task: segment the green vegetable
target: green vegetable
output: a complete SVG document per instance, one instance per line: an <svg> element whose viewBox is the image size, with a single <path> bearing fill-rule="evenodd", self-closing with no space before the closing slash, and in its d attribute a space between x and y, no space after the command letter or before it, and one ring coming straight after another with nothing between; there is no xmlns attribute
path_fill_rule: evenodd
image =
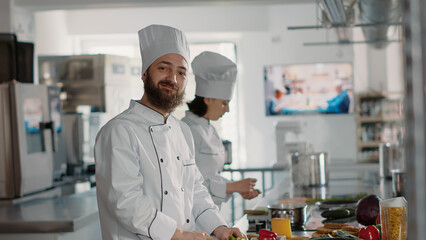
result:
<svg viewBox="0 0 426 240"><path fill-rule="evenodd" d="M336 233L338 236L349 240L363 240L359 238L345 232L341 230L337 230Z"/></svg>
<svg viewBox="0 0 426 240"><path fill-rule="evenodd" d="M237 238L231 235L229 238L229 240L244 240L244 238L243 237L239 238Z"/></svg>
<svg viewBox="0 0 426 240"><path fill-rule="evenodd" d="M381 224L378 224L374 225L381 233L382 228Z"/></svg>
<svg viewBox="0 0 426 240"><path fill-rule="evenodd" d="M321 213L321 216L328 219L337 219L350 217L354 216L355 212L356 211L352 208L342 208L338 209L332 210L327 210Z"/></svg>
<svg viewBox="0 0 426 240"><path fill-rule="evenodd" d="M324 234L323 236L310 238L310 240L324 240L334 238L329 234Z"/></svg>
<svg viewBox="0 0 426 240"><path fill-rule="evenodd" d="M355 215L355 209L353 208L345 208L350 211L350 215L353 216Z"/></svg>
<svg viewBox="0 0 426 240"><path fill-rule="evenodd" d="M339 230L337 232L336 230L337 237L333 237L330 235L329 234L319 237L310 238L310 240L363 240L359 238L349 234L343 231Z"/></svg>

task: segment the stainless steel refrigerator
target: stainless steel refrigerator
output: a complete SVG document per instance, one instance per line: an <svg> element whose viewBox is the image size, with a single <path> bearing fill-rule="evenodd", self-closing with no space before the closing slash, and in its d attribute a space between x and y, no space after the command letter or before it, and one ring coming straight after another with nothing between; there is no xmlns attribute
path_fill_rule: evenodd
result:
<svg viewBox="0 0 426 240"><path fill-rule="evenodd" d="M57 133L54 122L51 118L49 107L48 94L48 87L45 85L37 85L13 81L6 83L0 84L0 199L12 199L47 189L52 187L53 181L53 152L56 148L55 144Z"/></svg>
<svg viewBox="0 0 426 240"><path fill-rule="evenodd" d="M96 135L100 128L109 120L128 108L131 99L140 99L143 94L143 85L140 72L140 60L121 56L99 54L93 55L51 56L42 56L38 57L39 69L39 82L52 86L59 86L61 90L61 100L63 108L62 128L60 146L66 146L65 150L54 155L66 156L67 169L68 175L79 175L79 169L94 165L93 149Z"/></svg>

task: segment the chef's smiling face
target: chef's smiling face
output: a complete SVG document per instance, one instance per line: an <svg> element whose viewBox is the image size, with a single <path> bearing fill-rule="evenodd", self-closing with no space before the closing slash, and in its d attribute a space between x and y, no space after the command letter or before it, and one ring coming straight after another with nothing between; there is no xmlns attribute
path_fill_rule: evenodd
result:
<svg viewBox="0 0 426 240"><path fill-rule="evenodd" d="M207 113L203 116L207 119L212 120L217 120L221 117L227 112L229 112L229 100L216 99L210 98L205 98L205 102L207 106Z"/></svg>
<svg viewBox="0 0 426 240"><path fill-rule="evenodd" d="M152 63L151 65L142 77L144 84L145 92L151 104L160 109L166 112L171 112L182 103L185 89L187 82L187 71L188 65L185 59L181 55L170 53L162 56Z"/></svg>

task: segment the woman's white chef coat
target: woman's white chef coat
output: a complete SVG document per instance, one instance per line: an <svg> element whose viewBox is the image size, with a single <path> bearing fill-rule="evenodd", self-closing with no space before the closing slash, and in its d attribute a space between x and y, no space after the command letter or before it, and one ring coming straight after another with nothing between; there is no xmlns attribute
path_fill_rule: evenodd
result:
<svg viewBox="0 0 426 240"><path fill-rule="evenodd" d="M228 200L233 194L226 194L226 184L230 181L220 175L225 162L225 149L221 139L214 128L207 119L198 116L190 111L187 111L185 117L181 119L190 127L195 143L195 160L198 167L204 178L204 185L208 188L213 200L219 207L223 202Z"/></svg>
<svg viewBox="0 0 426 240"><path fill-rule="evenodd" d="M97 194L99 213L103 240L152 239L171 239L177 227L187 230L195 230L195 225L210 234L217 226L226 225L203 183L203 179L195 164L194 157L194 145L190 130L187 125L170 115L166 122L161 114L135 101L131 101L128 109L110 121L102 128L97 137L95 147Z"/></svg>

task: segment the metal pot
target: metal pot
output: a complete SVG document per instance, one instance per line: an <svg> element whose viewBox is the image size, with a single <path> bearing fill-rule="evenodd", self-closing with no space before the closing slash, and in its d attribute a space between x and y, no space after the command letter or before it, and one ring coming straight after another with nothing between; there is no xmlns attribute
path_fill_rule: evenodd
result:
<svg viewBox="0 0 426 240"><path fill-rule="evenodd" d="M329 172L328 167L329 163L328 154L323 152L315 153L305 153L293 152L290 156L290 173L292 177L292 182L294 186L299 186L303 187L308 186L324 186L328 184L329 178Z"/></svg>
<svg viewBox="0 0 426 240"><path fill-rule="evenodd" d="M268 215L269 223L272 218L281 218L290 219L290 223L292 228L299 228L303 226L305 224L306 220L306 211L307 205L303 204L281 204L279 205L272 205L268 206Z"/></svg>
<svg viewBox="0 0 426 240"><path fill-rule="evenodd" d="M402 146L398 143L397 142L389 143L391 142L387 142L385 143L381 143L379 146L379 173L381 178L385 178L390 179L392 176L392 170L397 170L404 171L405 169L404 157L403 150Z"/></svg>

